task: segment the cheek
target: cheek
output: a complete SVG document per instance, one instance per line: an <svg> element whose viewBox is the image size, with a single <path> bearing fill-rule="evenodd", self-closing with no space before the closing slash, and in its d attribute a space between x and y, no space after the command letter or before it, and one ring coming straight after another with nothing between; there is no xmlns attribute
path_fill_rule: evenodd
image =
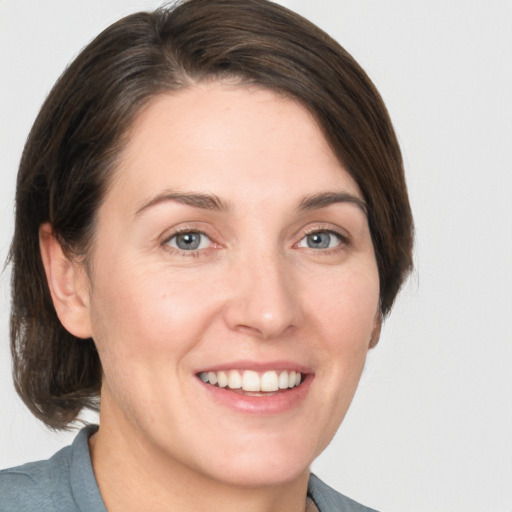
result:
<svg viewBox="0 0 512 512"><path fill-rule="evenodd" d="M177 386L186 368L186 358L200 341L203 333L214 314L211 294L200 294L197 287L178 279L167 272L159 272L146 266L142 272L129 271L118 266L117 270L110 269L109 279L96 278L97 285L91 297L91 321L94 328L93 335L102 364L104 377L102 396L102 409L121 407L130 418L137 420L140 411L145 411L148 421L162 413L161 404L162 390L165 389L169 399L176 401Z"/></svg>
<svg viewBox="0 0 512 512"><path fill-rule="evenodd" d="M317 311L312 313L316 318L332 348L344 351L351 348L357 349L362 345L365 349L369 348L364 341L369 342L376 323L379 301L379 281L377 269L374 265L367 265L361 268L343 270L323 282L323 286L310 287L309 294L311 305Z"/></svg>
<svg viewBox="0 0 512 512"><path fill-rule="evenodd" d="M126 360L134 364L138 361L162 358L176 358L187 351L198 340L200 333L206 329L216 311L215 294L205 293L205 289L210 289L199 276L189 276L185 277L157 268L143 265L143 271L138 271L133 267L118 265L116 269L110 269L109 278L96 277L97 284L91 297L91 321L94 331L94 338L101 355L105 358L109 356Z"/></svg>
<svg viewBox="0 0 512 512"><path fill-rule="evenodd" d="M316 280L317 285L309 288L309 309L310 327L314 329L309 334L310 346L316 357L315 396L322 403L321 407L309 420L312 431L321 432L315 452L317 456L329 443L342 422L355 394L365 362L371 337L376 324L379 299L378 274L373 265L366 265L358 269L352 267L346 271L334 271L327 281Z"/></svg>
<svg viewBox="0 0 512 512"><path fill-rule="evenodd" d="M347 407L357 386L365 362L371 339L378 321L379 288L377 270L372 266L368 266L360 271L351 271L332 279L326 293L311 290L311 314L315 319L315 326L320 334L321 342L314 348L325 363L320 365L319 376L329 382L329 387L336 397L335 402L345 402Z"/></svg>

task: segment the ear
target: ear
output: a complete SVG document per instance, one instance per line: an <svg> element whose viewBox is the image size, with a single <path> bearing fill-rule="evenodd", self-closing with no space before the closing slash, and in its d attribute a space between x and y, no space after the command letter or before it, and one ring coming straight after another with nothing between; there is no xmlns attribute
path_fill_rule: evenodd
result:
<svg viewBox="0 0 512 512"><path fill-rule="evenodd" d="M83 265L73 261L67 257L55 236L50 223L45 223L40 226L39 233L39 241L42 260L53 303L57 314L64 327L72 334L80 338L88 338L92 336L89 312L89 281Z"/></svg>
<svg viewBox="0 0 512 512"><path fill-rule="evenodd" d="M374 348L377 344L380 338L381 331L382 325L382 315L379 310L376 315L372 332L369 344L369 349L370 349Z"/></svg>

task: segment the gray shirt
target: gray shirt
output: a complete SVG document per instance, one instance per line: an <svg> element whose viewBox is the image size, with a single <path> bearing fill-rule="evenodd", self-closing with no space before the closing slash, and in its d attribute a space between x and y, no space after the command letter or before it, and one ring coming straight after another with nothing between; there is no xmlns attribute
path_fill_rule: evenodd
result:
<svg viewBox="0 0 512 512"><path fill-rule="evenodd" d="M98 426L88 426L81 430L71 445L60 450L48 460L30 463L17 467L0 471L0 512L107 512L104 504L93 472L88 444L88 437L97 430ZM308 493L318 508L319 512L376 512L338 493L312 474L309 481Z"/></svg>

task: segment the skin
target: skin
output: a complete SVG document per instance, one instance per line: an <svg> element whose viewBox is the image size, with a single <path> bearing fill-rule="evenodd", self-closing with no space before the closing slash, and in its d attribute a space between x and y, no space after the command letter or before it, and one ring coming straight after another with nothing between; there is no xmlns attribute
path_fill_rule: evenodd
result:
<svg viewBox="0 0 512 512"><path fill-rule="evenodd" d="M108 510L200 510L303 511L310 465L331 440L353 399L369 346L377 341L380 328L378 270L364 209L349 200L300 209L305 198L324 193L348 194L363 200L358 187L334 155L311 115L298 103L261 89L210 82L154 99L137 119L113 181L99 212L88 273L81 265L66 259L47 224L40 231L42 253L56 309L65 327L77 336L94 338L104 368L99 431L90 441L94 470ZM262 363L285 361L308 368L309 381L306 395L292 407L277 413L248 413L215 401L197 377L198 371L239 361ZM204 208L161 197L169 193L215 195L225 208ZM201 245L197 251L184 251L176 247L175 230L204 232ZM308 246L312 232L330 233L330 248L323 249Z"/></svg>

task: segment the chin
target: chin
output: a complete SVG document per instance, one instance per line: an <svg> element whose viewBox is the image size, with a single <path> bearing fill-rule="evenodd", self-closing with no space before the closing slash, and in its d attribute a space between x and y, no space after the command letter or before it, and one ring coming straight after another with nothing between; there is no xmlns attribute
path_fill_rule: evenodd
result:
<svg viewBox="0 0 512 512"><path fill-rule="evenodd" d="M249 488L268 487L290 483L309 474L309 467L317 454L307 447L307 443L290 442L290 436L285 436L289 439L269 440L257 435L258 439L246 440L245 445L240 448L239 443L235 443L224 451L224 454L220 456L221 462L216 464L209 464L211 469L210 474L232 486ZM212 463L217 462L212 459L208 462Z"/></svg>
<svg viewBox="0 0 512 512"><path fill-rule="evenodd" d="M226 469L220 477L228 485L241 488L261 488L285 485L296 481L302 477L306 477L309 473L309 464L302 464L295 466L288 464L281 464L277 462L268 462L252 461L252 463L244 464L236 464L233 468Z"/></svg>

